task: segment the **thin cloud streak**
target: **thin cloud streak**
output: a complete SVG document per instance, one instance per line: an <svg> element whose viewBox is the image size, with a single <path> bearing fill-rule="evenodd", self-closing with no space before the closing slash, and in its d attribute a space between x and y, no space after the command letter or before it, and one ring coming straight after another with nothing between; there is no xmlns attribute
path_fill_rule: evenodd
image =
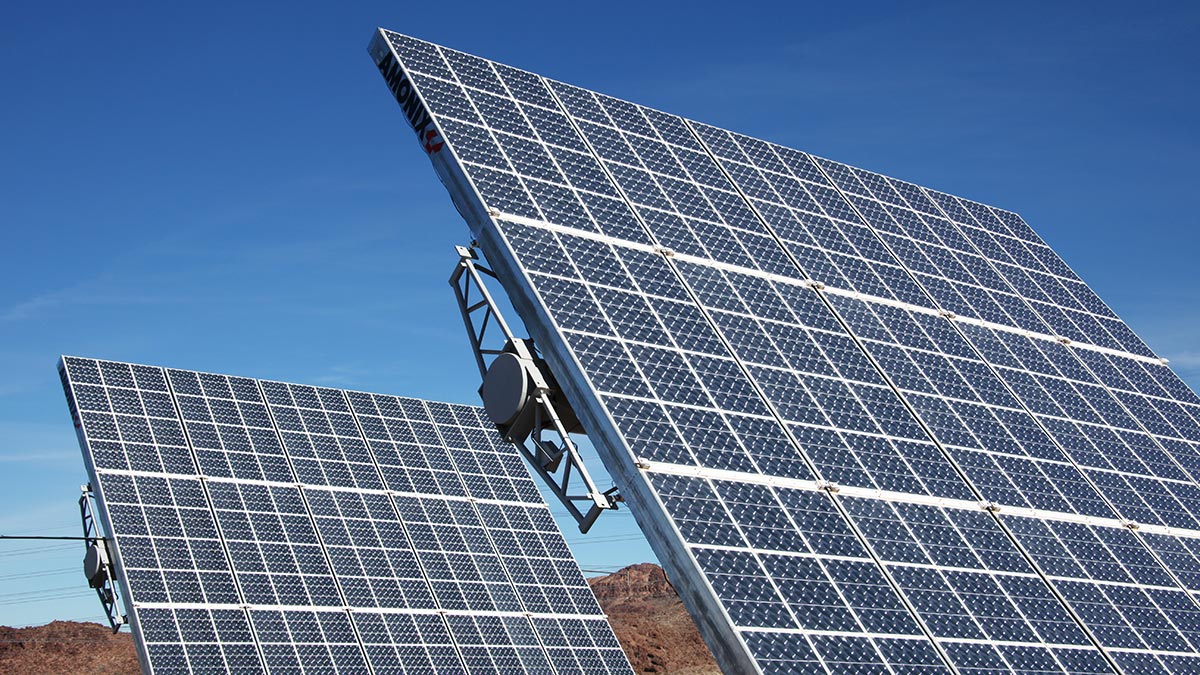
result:
<svg viewBox="0 0 1200 675"><path fill-rule="evenodd" d="M80 459L80 454L63 451L47 451L43 452L28 452L20 453L0 454L0 463L55 463L73 462Z"/></svg>
<svg viewBox="0 0 1200 675"><path fill-rule="evenodd" d="M141 294L109 291L99 291L89 288L90 284L84 284L74 287L47 292L11 306L0 314L0 322L8 323L22 321L36 318L47 311L72 306L106 306L166 304L168 299Z"/></svg>

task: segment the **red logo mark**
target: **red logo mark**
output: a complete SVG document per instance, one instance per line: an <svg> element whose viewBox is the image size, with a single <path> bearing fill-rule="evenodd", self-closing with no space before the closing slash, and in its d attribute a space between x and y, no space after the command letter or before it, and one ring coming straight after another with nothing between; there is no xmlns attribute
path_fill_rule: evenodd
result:
<svg viewBox="0 0 1200 675"><path fill-rule="evenodd" d="M444 146L444 142L441 138L436 129L431 126L424 132L424 145L425 149L428 154L433 154L441 150Z"/></svg>

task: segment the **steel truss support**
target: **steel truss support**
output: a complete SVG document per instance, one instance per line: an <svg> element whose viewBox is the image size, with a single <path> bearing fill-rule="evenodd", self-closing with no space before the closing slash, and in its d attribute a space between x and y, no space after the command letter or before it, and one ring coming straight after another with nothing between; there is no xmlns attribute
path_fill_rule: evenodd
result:
<svg viewBox="0 0 1200 675"><path fill-rule="evenodd" d="M513 443L577 522L581 532L586 533L603 511L616 510L621 499L615 487L601 491L591 477L569 433L583 433L582 427L562 394L545 362L538 353L532 339L516 337L505 321L484 281L484 276L497 279L493 271L479 263L477 253L471 247L457 246L459 260L449 280L455 291L459 307L483 383L479 390L490 416L507 441ZM516 387L521 393L510 414L498 421L494 407L484 390L502 378L496 372L503 369L509 371L503 385ZM506 362L495 369L498 360ZM523 381L514 384L513 377Z"/></svg>
<svg viewBox="0 0 1200 675"><path fill-rule="evenodd" d="M121 626L127 623L127 618L121 611L115 576L113 572L112 553L109 547L109 540L101 534L94 512L91 485L82 485L81 490L82 494L78 501L81 515L85 546L84 570L90 586L95 589L114 633L119 632Z"/></svg>

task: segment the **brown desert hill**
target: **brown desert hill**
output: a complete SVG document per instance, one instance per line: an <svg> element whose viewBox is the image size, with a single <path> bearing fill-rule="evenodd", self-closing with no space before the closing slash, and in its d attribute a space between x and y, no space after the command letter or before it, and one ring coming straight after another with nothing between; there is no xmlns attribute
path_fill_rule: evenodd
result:
<svg viewBox="0 0 1200 675"><path fill-rule="evenodd" d="M625 652L637 673L653 673L667 675L718 675L720 671L694 624L660 566L648 563L629 566L610 575L588 579L592 589L609 619Z"/></svg>
<svg viewBox="0 0 1200 675"><path fill-rule="evenodd" d="M643 563L588 580L637 674L670 675L719 675L719 670L672 586L658 565ZM79 673L88 675L133 674L140 672L130 634L126 630L114 635L108 627L93 623L56 621L42 626L23 628L0 627L0 673L39 674Z"/></svg>
<svg viewBox="0 0 1200 675"><path fill-rule="evenodd" d="M109 628L100 624L65 621L56 621L42 626L23 628L0 627L0 673L37 674L84 673L93 674L132 674L140 672L131 636L128 632L113 634Z"/></svg>

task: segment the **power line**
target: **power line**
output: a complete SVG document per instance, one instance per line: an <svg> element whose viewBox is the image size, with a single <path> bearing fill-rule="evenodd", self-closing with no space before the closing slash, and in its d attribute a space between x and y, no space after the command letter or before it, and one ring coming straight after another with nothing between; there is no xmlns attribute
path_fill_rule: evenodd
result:
<svg viewBox="0 0 1200 675"><path fill-rule="evenodd" d="M627 509L620 510L612 510L605 513L603 517L607 518L612 517L621 517L632 516L632 513ZM551 509L552 515L564 517L574 517L569 512L563 509L556 509Z"/></svg>
<svg viewBox="0 0 1200 675"><path fill-rule="evenodd" d="M82 584L72 584L74 585L52 588L47 588L7 593L0 594L0 598L9 598L19 596L35 595L41 593L58 593L70 590L78 590Z"/></svg>
<svg viewBox="0 0 1200 675"><path fill-rule="evenodd" d="M644 537L629 535L611 535L599 537L568 539L565 541L571 546L587 544L607 543L631 541L644 541Z"/></svg>
<svg viewBox="0 0 1200 675"><path fill-rule="evenodd" d="M44 536L22 535L0 535L0 540L59 540L82 541L89 541L95 538L79 536Z"/></svg>
<svg viewBox="0 0 1200 675"><path fill-rule="evenodd" d="M94 594L94 591L83 591L74 593L65 593L35 598L25 598L0 601L0 606L24 605L37 604L48 601L81 598Z"/></svg>
<svg viewBox="0 0 1200 675"><path fill-rule="evenodd" d="M32 547L7 551L0 553L0 557L16 557L41 553L59 551L65 551L71 549L78 549L77 545L61 544L49 545Z"/></svg>
<svg viewBox="0 0 1200 675"><path fill-rule="evenodd" d="M40 528L32 528L14 531L14 534L21 534L56 531L67 529L78 529L80 526L78 522L74 524Z"/></svg>
<svg viewBox="0 0 1200 675"><path fill-rule="evenodd" d="M52 570L48 570L33 572L13 574L0 576L0 581L38 577L50 576L72 572L78 572L78 567L66 567Z"/></svg>

